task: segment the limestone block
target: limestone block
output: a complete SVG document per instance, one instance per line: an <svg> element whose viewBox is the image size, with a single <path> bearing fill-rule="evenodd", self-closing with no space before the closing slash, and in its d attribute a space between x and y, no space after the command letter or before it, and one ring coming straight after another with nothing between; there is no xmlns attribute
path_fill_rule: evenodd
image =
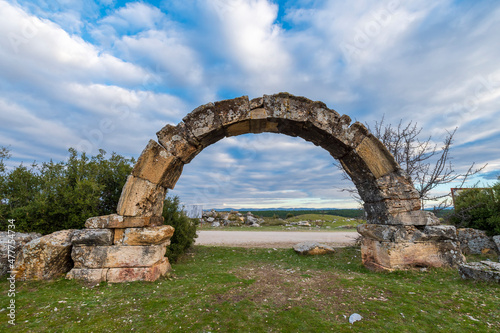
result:
<svg viewBox="0 0 500 333"><path fill-rule="evenodd" d="M346 124L350 123L350 118L344 115L338 119L338 122L333 129L333 135L342 142L353 149L357 148L367 136L371 135L370 134L367 128L360 122L356 122L346 128Z"/></svg>
<svg viewBox="0 0 500 333"><path fill-rule="evenodd" d="M458 239L461 245L462 252L466 254L480 254L484 251L492 251L497 252L497 246L489 236L487 236L485 232L481 230L470 228L458 228L457 231Z"/></svg>
<svg viewBox="0 0 500 333"><path fill-rule="evenodd" d="M85 229L81 230L76 230L73 234L70 242L74 245L97 245L101 246L106 245L113 245L113 238L114 234L112 229Z"/></svg>
<svg viewBox="0 0 500 333"><path fill-rule="evenodd" d="M169 244L175 229L171 226L167 225L152 227L136 228L132 228L120 229L123 230L114 240L114 245L147 245L165 243Z"/></svg>
<svg viewBox="0 0 500 333"><path fill-rule="evenodd" d="M368 223L398 225L434 225L439 224L439 220L430 212L425 212L419 213L420 205L420 201L416 199L411 200L386 200L379 202L365 202L364 205L366 215Z"/></svg>
<svg viewBox="0 0 500 333"><path fill-rule="evenodd" d="M164 220L162 216L153 216L137 217L123 216L116 214L112 214L110 215L100 216L89 218L85 223L85 227L91 229L116 229L123 228L136 227L155 226L163 224L163 220Z"/></svg>
<svg viewBox="0 0 500 333"><path fill-rule="evenodd" d="M86 283L91 284L95 284L106 281L107 274L109 269L107 268L98 268L94 269L84 268L73 268L67 273L66 278L69 279L80 280Z"/></svg>
<svg viewBox="0 0 500 333"><path fill-rule="evenodd" d="M493 242L496 244L497 248L497 251L500 255L500 235L497 235L492 237Z"/></svg>
<svg viewBox="0 0 500 333"><path fill-rule="evenodd" d="M464 262L465 259L461 253L458 242L451 241L403 243L383 242L368 238L363 238L361 249L363 263L367 268L375 270L385 270L404 269L414 267L455 267Z"/></svg>
<svg viewBox="0 0 500 333"><path fill-rule="evenodd" d="M359 193L365 202L376 202L389 199L394 200L404 200L419 199L419 195L408 176L404 172L404 171L398 168L397 170L381 177L375 180L368 180L356 184Z"/></svg>
<svg viewBox="0 0 500 333"><path fill-rule="evenodd" d="M159 143L170 153L177 157L185 164L189 163L203 148L198 141L186 127L184 123L180 122L177 126L167 125L158 132L156 133Z"/></svg>
<svg viewBox="0 0 500 333"><path fill-rule="evenodd" d="M215 106L212 102L201 106L197 108L183 118L186 127L200 143L204 147L216 142L223 138L225 134L221 121L215 109Z"/></svg>
<svg viewBox="0 0 500 333"><path fill-rule="evenodd" d="M463 279L469 279L500 283L500 263L489 262L487 261L480 262L465 263L459 266L459 273Z"/></svg>
<svg viewBox="0 0 500 333"><path fill-rule="evenodd" d="M71 238L74 230L62 230L35 239L23 246L21 250L17 253L15 266L16 276L16 280L49 280L67 272L72 268L71 253Z"/></svg>
<svg viewBox="0 0 500 333"><path fill-rule="evenodd" d="M250 110L250 103L247 95L242 97L236 98L229 100L225 100L214 103L215 110L223 126L226 127L232 124L235 124L244 120L248 120L248 114Z"/></svg>
<svg viewBox="0 0 500 333"><path fill-rule="evenodd" d="M376 178L375 177L366 163L355 151L349 151L346 155L342 156L339 160L343 168L350 177L353 182L357 185L363 183L367 181L374 182Z"/></svg>
<svg viewBox="0 0 500 333"><path fill-rule="evenodd" d="M0 231L0 277L7 273L10 269L9 258L9 252L15 256L21 249L24 245L37 238L42 237L42 235L38 233L22 233L16 232L13 234L6 231Z"/></svg>
<svg viewBox="0 0 500 333"><path fill-rule="evenodd" d="M392 225L370 224L362 224L357 226L357 230L362 236L376 240L382 242L411 242L422 241L425 237L424 233L418 229L414 226L410 225Z"/></svg>
<svg viewBox="0 0 500 333"><path fill-rule="evenodd" d="M425 240L433 241L444 240L458 240L457 235L457 231L455 226L447 225L426 225L423 231L425 235Z"/></svg>
<svg viewBox="0 0 500 333"><path fill-rule="evenodd" d="M177 181L181 174L184 163L160 145L151 139L148 144L141 154L132 171L132 175L139 178L147 180L155 184L159 184L164 187L173 189Z"/></svg>
<svg viewBox="0 0 500 333"><path fill-rule="evenodd" d="M335 252L335 250L331 247L327 245L316 242L303 242L293 246L294 251L300 254L305 255L318 255L331 254Z"/></svg>
<svg viewBox="0 0 500 333"><path fill-rule="evenodd" d="M370 134L364 137L360 144L355 148L356 153L361 157L368 167L376 179L389 174L397 170L398 166L392 155L382 143L376 138Z"/></svg>
<svg viewBox="0 0 500 333"><path fill-rule="evenodd" d="M124 268L110 268L107 274L107 281L111 283L115 283L137 281L154 281L163 276L171 269L171 267L168 261L168 258L163 258L152 266L148 267Z"/></svg>
<svg viewBox="0 0 500 333"><path fill-rule="evenodd" d="M127 181L122 191L117 210L118 214L124 216L162 216L163 204L167 190L162 186L150 182L150 181L135 177L131 175L127 179Z"/></svg>
<svg viewBox="0 0 500 333"><path fill-rule="evenodd" d="M117 245L113 246L74 246L71 253L71 257L74 262L75 268L105 268L128 267L140 267L152 265L164 257L167 244L163 244L144 246L121 246Z"/></svg>
<svg viewBox="0 0 500 333"><path fill-rule="evenodd" d="M305 123L309 118L309 112L314 102L304 97L295 96L288 93L280 93L273 95L264 95L263 100L264 108L268 111L270 118L281 119L287 119Z"/></svg>

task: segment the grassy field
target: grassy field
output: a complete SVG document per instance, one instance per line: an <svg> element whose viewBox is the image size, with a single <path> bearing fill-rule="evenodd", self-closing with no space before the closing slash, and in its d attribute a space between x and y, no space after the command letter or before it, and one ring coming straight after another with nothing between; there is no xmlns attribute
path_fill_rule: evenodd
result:
<svg viewBox="0 0 500 333"><path fill-rule="evenodd" d="M78 282L61 279L53 282L17 282L15 332L285 332L500 332L500 285L461 280L455 269L434 269L387 273L376 273L366 270L361 264L359 248L344 248L329 256L303 257L288 249L251 249L196 246L192 252L175 265L173 275L155 282L138 282L123 284L103 284L90 288ZM3 278L1 284L0 305L5 309L9 301L7 280ZM7 310L0 312L0 332L12 329L7 322ZM359 313L364 319L351 325L347 319L354 313Z"/></svg>
<svg viewBox="0 0 500 333"><path fill-rule="evenodd" d="M354 231L357 225L363 223L364 221L352 218L348 218L339 216L324 214L304 214L285 219L279 219L271 217L263 217L264 221L260 228L251 227L246 225L238 226L228 226L212 227L209 225L203 225L202 230L234 230L265 231L343 231L350 230ZM293 222L308 221L312 227L295 226L297 225L287 226ZM318 220L325 221L323 222L314 222Z"/></svg>

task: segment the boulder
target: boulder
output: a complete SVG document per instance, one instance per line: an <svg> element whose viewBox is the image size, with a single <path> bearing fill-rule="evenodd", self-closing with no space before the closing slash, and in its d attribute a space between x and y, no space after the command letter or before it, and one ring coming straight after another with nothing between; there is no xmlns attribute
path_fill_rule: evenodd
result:
<svg viewBox="0 0 500 333"><path fill-rule="evenodd" d="M9 251L11 255L11 259L15 260L15 256L24 245L34 239L41 237L42 235L38 233L25 233L11 232L9 235L9 231L2 231L0 234L0 277L10 271L9 256Z"/></svg>
<svg viewBox="0 0 500 333"><path fill-rule="evenodd" d="M62 230L33 240L26 244L17 255L15 268L16 272L16 279L21 280L49 280L67 272L73 267L73 262L71 259L71 239L75 230Z"/></svg>
<svg viewBox="0 0 500 333"><path fill-rule="evenodd" d="M293 248L297 253L304 255L318 255L334 253L335 251L332 247L316 242L312 241L310 242L303 242L295 245Z"/></svg>
<svg viewBox="0 0 500 333"><path fill-rule="evenodd" d="M469 279L500 283L500 263L497 263L489 261L483 261L479 262L475 262L463 264L459 266L459 270L460 274L463 279Z"/></svg>
<svg viewBox="0 0 500 333"><path fill-rule="evenodd" d="M156 263L151 266L147 267L121 268L109 268L106 278L108 282L113 283L127 282L134 281L154 281L163 276L171 269L168 258L163 258Z"/></svg>
<svg viewBox="0 0 500 333"><path fill-rule="evenodd" d="M485 252L492 251L497 252L497 246L490 237L486 235L484 231L471 228L461 228L457 230L458 238L459 242L460 241L462 252L466 254L480 254Z"/></svg>
<svg viewBox="0 0 500 333"><path fill-rule="evenodd" d="M168 225L161 226L152 227L136 228L127 228L123 230L123 233L121 233L121 237L115 237L114 242L115 245L128 245L132 246L137 245L148 245L164 243L169 242L175 230L172 226Z"/></svg>
<svg viewBox="0 0 500 333"><path fill-rule="evenodd" d="M84 229L82 230L76 230L73 235L70 242L74 245L93 245L98 246L113 245L113 237L114 237L112 229Z"/></svg>
<svg viewBox="0 0 500 333"><path fill-rule="evenodd" d="M500 254L500 235L497 235L492 237L493 242L496 244L498 253Z"/></svg>

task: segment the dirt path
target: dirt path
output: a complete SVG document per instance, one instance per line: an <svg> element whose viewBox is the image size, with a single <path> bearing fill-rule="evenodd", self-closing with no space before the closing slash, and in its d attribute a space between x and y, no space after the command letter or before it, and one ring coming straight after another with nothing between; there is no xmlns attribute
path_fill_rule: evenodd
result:
<svg viewBox="0 0 500 333"><path fill-rule="evenodd" d="M294 232L288 231L284 232L276 231L210 231L200 230L195 244L200 245L222 246L235 247L249 247L272 248L287 248L304 241L317 241L335 247L341 247L353 245L355 240L360 235L356 232Z"/></svg>

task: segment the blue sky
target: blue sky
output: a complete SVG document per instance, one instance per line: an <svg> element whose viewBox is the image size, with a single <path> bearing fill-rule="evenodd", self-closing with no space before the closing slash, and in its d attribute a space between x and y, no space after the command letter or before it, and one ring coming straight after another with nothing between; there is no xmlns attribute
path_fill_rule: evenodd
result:
<svg viewBox="0 0 500 333"><path fill-rule="evenodd" d="M136 158L150 139L166 124L177 124L185 114L201 104L246 95L251 98L283 91L325 102L329 107L356 120L372 124L383 117L391 123L415 121L423 128L422 139L431 136L439 145L447 131L458 127L452 156L456 171L464 171L471 162L488 163L481 180L493 180L500 174L500 41L500 3L493 1L284 1L248 0L166 1L61 0L54 1L0 1L0 145L11 147L10 166L32 161L65 160L69 146L95 155L99 148ZM347 186L328 153L301 139L271 133L227 138L207 148L188 165L172 193L179 195L184 202L201 204L205 207L357 207L356 203L339 189Z"/></svg>

